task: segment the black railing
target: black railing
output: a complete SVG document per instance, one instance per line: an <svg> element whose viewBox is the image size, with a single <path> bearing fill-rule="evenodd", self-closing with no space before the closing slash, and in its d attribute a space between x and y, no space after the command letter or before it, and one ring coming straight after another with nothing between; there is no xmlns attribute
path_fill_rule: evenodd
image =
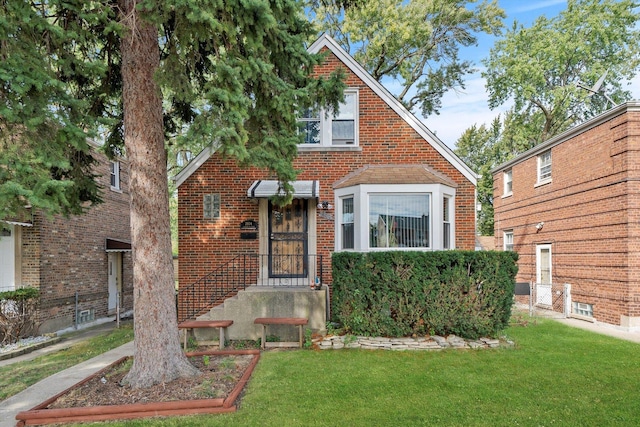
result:
<svg viewBox="0 0 640 427"><path fill-rule="evenodd" d="M204 276L194 283L184 288L180 287L177 295L178 321L192 319L208 311L249 286L316 287L323 283L323 268L322 255L277 255L241 254Z"/></svg>

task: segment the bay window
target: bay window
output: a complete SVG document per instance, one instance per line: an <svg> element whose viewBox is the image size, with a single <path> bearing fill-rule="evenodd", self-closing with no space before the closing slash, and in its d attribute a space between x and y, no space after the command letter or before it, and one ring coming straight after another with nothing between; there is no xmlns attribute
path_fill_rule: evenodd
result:
<svg viewBox="0 0 640 427"><path fill-rule="evenodd" d="M336 222L335 229L335 251L354 250L363 252L381 250L433 250L454 249L455 223L454 224L455 188L440 184L359 184L353 186L335 189Z"/></svg>

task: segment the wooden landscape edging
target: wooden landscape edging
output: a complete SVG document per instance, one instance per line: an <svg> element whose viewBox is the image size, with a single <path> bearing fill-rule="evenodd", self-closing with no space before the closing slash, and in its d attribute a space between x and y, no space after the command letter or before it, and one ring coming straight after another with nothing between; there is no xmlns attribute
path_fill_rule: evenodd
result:
<svg viewBox="0 0 640 427"><path fill-rule="evenodd" d="M30 410L21 412L16 415L17 427L60 423L87 422L132 419L159 416L174 416L196 414L210 414L236 412L237 407L232 405L245 386L260 358L260 350L216 350L190 353L186 353L186 357L208 355L253 355L252 360L234 388L226 399L200 399L185 401L155 402L118 405L106 405L89 407L61 408L48 409L47 407L63 395L80 386L92 379L103 374L114 366L125 361L129 356L122 358L36 406Z"/></svg>

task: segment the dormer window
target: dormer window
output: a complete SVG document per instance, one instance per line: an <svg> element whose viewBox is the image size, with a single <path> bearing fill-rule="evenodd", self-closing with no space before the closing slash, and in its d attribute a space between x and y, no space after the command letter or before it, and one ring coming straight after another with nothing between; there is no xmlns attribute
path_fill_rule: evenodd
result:
<svg viewBox="0 0 640 427"><path fill-rule="evenodd" d="M322 108L309 109L305 111L299 120L300 126L300 131L303 135L303 145L308 146L316 145L321 146L358 146L357 133L358 102L357 91L347 90L344 94L344 102L340 103L338 112L333 113Z"/></svg>

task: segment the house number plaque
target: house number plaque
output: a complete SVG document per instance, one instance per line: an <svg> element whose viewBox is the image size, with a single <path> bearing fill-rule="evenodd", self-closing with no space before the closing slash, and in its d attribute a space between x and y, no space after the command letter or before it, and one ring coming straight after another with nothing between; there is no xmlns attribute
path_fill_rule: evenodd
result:
<svg viewBox="0 0 640 427"><path fill-rule="evenodd" d="M258 222L254 220L246 220L241 222L240 227L241 231L240 238L246 240L253 240L257 239Z"/></svg>

